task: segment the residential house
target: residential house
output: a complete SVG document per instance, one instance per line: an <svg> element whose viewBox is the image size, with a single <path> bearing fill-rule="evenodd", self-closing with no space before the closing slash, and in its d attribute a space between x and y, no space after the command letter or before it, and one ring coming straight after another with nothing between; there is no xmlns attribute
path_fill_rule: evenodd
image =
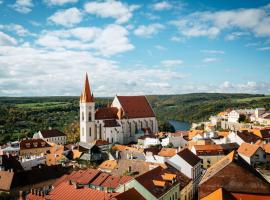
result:
<svg viewBox="0 0 270 200"><path fill-rule="evenodd" d="M218 144L200 145L194 145L191 150L192 152L202 159L203 164L203 168L206 169L210 167L232 151L237 150L239 146L237 143L229 143L227 144Z"/></svg>
<svg viewBox="0 0 270 200"><path fill-rule="evenodd" d="M259 164L266 163L266 154L263 149L263 148L258 145L254 144L244 143L242 143L239 148L238 150L238 154L248 163L252 166L255 166Z"/></svg>
<svg viewBox="0 0 270 200"><path fill-rule="evenodd" d="M200 182L199 186L198 195L199 199L206 197L218 189L222 188L229 192L242 193L254 194L259 195L263 194L264 195L270 195L270 185L268 181L257 171L244 160L233 151L218 162L209 168L208 168L206 172L203 176Z"/></svg>
<svg viewBox="0 0 270 200"><path fill-rule="evenodd" d="M186 149L183 149L174 156L170 158L167 160L168 164L169 164L184 174L193 181L193 194L195 194L197 186L199 182L200 178L202 174L202 169L201 164L202 166L202 160L196 155L191 151L189 149L185 148Z"/></svg>
<svg viewBox="0 0 270 200"><path fill-rule="evenodd" d="M150 134L152 135L149 134L147 135L141 136L137 139L138 143L138 145L143 146L141 147L145 148L152 146L155 146L160 144L160 142L159 138L154 135Z"/></svg>
<svg viewBox="0 0 270 200"><path fill-rule="evenodd" d="M168 133L166 138L161 139L161 144L164 148L165 147L171 144L172 146L176 148L181 147L179 148L184 148L188 146L188 142L185 136L189 135L188 134L188 132L183 131L179 131L175 133Z"/></svg>
<svg viewBox="0 0 270 200"><path fill-rule="evenodd" d="M257 136L261 139L267 141L265 142L270 142L270 128L265 128L261 129L252 129L251 131L253 134Z"/></svg>
<svg viewBox="0 0 270 200"><path fill-rule="evenodd" d="M232 143L236 143L240 146L242 143L246 142L244 143L253 143L253 144L257 142L259 139L260 141L260 137L255 135L247 130L242 130L244 131L236 131L238 132L232 131L230 132L227 139L229 143L230 142Z"/></svg>
<svg viewBox="0 0 270 200"><path fill-rule="evenodd" d="M33 139L42 139L48 142L50 142L58 144L65 145L67 141L67 137L66 134L56 129L50 129L48 130L42 130L37 133L36 132L33 136Z"/></svg>
<svg viewBox="0 0 270 200"><path fill-rule="evenodd" d="M177 175L173 173L168 171L161 167L157 167L153 169L139 176L138 176L129 182L122 186L118 188L117 192L122 192L126 189L135 188L145 199L150 200L162 199L163 200L175 199L179 199L180 195L180 184L178 180L177 182Z"/></svg>

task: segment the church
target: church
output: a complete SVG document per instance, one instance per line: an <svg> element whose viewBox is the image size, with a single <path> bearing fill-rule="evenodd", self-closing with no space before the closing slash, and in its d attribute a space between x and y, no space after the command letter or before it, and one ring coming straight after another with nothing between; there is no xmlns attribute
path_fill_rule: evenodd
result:
<svg viewBox="0 0 270 200"><path fill-rule="evenodd" d="M93 94L92 95L87 73L86 75L83 90L80 97L80 143L92 143L97 140L105 140L110 143L114 143L127 144L131 142L136 142L139 137L149 134L155 133L158 131L158 127L156 117L154 112L146 97L144 96L120 96L116 95L110 106L102 108L95 109L95 102Z"/></svg>

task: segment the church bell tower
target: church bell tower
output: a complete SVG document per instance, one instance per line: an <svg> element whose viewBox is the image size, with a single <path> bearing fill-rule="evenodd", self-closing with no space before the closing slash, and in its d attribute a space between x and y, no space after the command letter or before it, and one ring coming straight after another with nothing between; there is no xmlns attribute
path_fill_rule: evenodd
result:
<svg viewBox="0 0 270 200"><path fill-rule="evenodd" d="M96 139L95 136L95 104L93 95L91 92L87 72L86 75L84 85L84 87L80 97L80 142L85 142L87 143L92 142Z"/></svg>

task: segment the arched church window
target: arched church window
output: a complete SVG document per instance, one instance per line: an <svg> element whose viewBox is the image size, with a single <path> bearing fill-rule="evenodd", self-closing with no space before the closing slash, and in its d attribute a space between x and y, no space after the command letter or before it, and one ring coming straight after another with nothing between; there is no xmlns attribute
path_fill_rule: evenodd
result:
<svg viewBox="0 0 270 200"><path fill-rule="evenodd" d="M89 135L91 138L91 127L89 127Z"/></svg>
<svg viewBox="0 0 270 200"><path fill-rule="evenodd" d="M82 112L82 121L84 121L84 112Z"/></svg>
<svg viewBox="0 0 270 200"><path fill-rule="evenodd" d="M88 119L88 121L92 121L92 117L91 112L89 112Z"/></svg>

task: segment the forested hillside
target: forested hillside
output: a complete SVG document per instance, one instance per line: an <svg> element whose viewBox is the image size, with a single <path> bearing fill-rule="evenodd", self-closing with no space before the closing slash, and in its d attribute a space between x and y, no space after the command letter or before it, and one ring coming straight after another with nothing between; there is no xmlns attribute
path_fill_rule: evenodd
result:
<svg viewBox="0 0 270 200"><path fill-rule="evenodd" d="M78 122L79 102L79 97L0 97L0 142L16 139L27 136L32 136L32 134L41 129L46 129L50 127L72 132L74 128L74 123ZM264 107L270 109L270 96L243 94L210 94L200 93L198 94L168 95L155 95L147 96L149 101L153 108L156 114L160 124L168 120L173 119L183 121L199 121L207 119L212 115L229 108L247 108ZM108 105L112 100L112 98L96 98L96 107L103 107Z"/></svg>

